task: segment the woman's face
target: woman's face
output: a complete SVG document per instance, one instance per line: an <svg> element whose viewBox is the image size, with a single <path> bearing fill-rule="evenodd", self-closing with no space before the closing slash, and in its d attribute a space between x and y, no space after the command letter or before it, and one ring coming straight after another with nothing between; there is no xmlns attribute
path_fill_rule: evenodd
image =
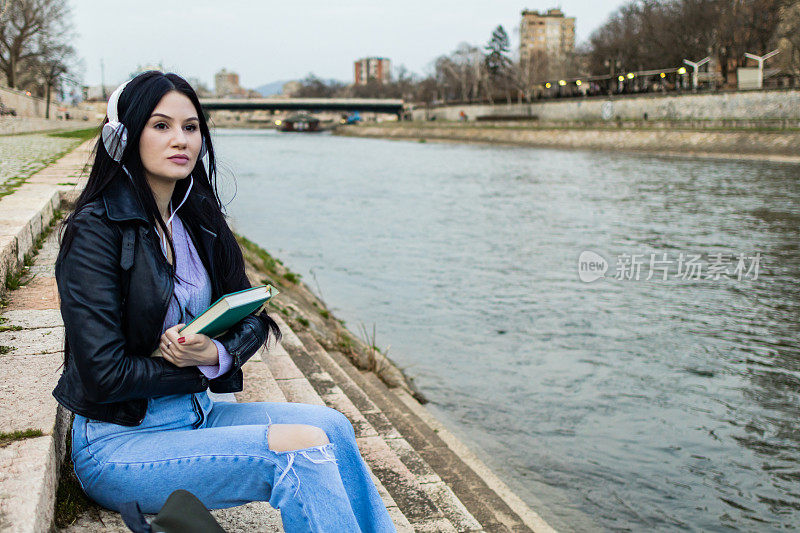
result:
<svg viewBox="0 0 800 533"><path fill-rule="evenodd" d="M153 180L174 182L187 177L194 167L201 148L202 140L196 109L188 97L178 91L171 91L163 96L153 111L141 134L139 148L141 160L148 179Z"/></svg>

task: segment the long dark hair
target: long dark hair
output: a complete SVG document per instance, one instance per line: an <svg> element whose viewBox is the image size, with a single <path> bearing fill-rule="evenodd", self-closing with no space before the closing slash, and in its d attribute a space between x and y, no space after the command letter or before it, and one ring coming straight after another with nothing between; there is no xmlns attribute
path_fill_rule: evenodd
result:
<svg viewBox="0 0 800 533"><path fill-rule="evenodd" d="M132 178L135 193L151 224L160 226L174 258L174 246L145 175L139 152L140 136L155 107L168 92L177 91L190 99L196 110L201 134L208 152L208 172L199 156L191 173L194 179L192 194L199 194L209 200L203 203L187 201L180 208L180 218L184 224L193 228L205 225L217 233L214 262L216 274L223 288L233 287L245 274L243 255L233 233L228 226L217 188L216 159L208 125L196 93L189 83L179 75L151 70L139 74L128 83L120 95L117 108L119 120L127 128L127 143L120 162L113 160L99 137L93 151L93 162L86 185L75 202L74 211L62 221L60 229L60 251L57 262L64 257L74 237L73 219L87 204L100 197L105 189L115 180L128 180ZM189 179L182 179L175 184L171 203L177 207L188 190ZM263 311L260 316L268 326L267 343L270 332L279 342L281 335L278 324ZM130 172L131 178L122 170L122 164ZM175 277L175 261L170 270Z"/></svg>

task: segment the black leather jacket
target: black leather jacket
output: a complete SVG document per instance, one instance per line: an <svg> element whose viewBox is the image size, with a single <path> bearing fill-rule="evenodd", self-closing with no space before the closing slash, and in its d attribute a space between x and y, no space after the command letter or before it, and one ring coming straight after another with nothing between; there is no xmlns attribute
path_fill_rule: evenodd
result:
<svg viewBox="0 0 800 533"><path fill-rule="evenodd" d="M108 186L101 197L85 205L73 218L75 229L74 237L64 257L61 249L56 267L56 276L65 330L65 366L52 395L66 408L88 418L129 426L140 425L144 419L149 397L201 392L209 388L213 392L237 392L243 389L242 365L266 342L269 320L264 313L249 315L218 338L232 356L234 366L223 375L209 381L196 366L178 367L162 358L148 357L158 346L165 317L174 286L155 229L150 225L128 179L116 179ZM221 287L213 262L217 233L206 227L192 228L184 224L212 281L212 302L227 293L251 287L243 269L232 287ZM209 202L193 190L186 202ZM216 231L231 231L227 226Z"/></svg>

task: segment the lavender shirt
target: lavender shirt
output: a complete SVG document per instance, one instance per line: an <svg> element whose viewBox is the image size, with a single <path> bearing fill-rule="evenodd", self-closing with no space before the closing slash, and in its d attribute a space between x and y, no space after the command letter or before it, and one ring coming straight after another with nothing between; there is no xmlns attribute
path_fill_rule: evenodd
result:
<svg viewBox="0 0 800 533"><path fill-rule="evenodd" d="M179 323L187 324L211 304L211 281L195 247L185 229L180 219L177 215L172 218L172 236L175 255L176 272L180 279L175 278L174 295L170 302L162 329L162 335L169 328ZM197 367L207 378L212 379L224 374L232 367L232 357L219 341L211 339L218 349L219 361L217 365L198 365Z"/></svg>

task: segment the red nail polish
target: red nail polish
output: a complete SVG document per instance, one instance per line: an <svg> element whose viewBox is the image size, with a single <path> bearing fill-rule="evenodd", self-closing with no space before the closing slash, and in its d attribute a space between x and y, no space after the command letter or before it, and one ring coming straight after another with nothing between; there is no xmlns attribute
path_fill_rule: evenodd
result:
<svg viewBox="0 0 800 533"><path fill-rule="evenodd" d="M180 337L178 340L178 342L182 344L183 342L184 344L185 338L186 337Z"/></svg>

